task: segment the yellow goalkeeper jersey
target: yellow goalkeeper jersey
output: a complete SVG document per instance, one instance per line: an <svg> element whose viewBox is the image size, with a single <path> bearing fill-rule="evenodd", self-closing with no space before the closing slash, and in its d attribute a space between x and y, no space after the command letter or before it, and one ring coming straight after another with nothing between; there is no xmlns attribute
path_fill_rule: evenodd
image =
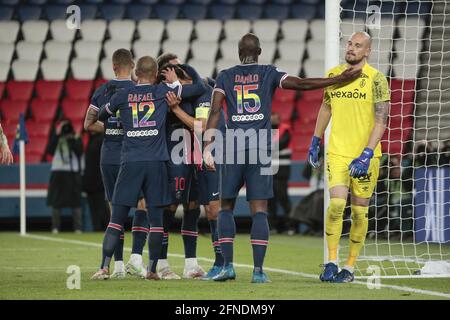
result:
<svg viewBox="0 0 450 320"><path fill-rule="evenodd" d="M375 122L375 103L390 100L390 92L388 83L386 77L376 69L367 63L363 66L361 76L356 80L344 86L336 85L325 89L323 102L331 106L332 120L331 130L328 147L328 152L334 154L354 158L358 157L367 145ZM328 71L326 76L331 77L340 74L347 68L347 64L344 63ZM374 157L381 157L381 147L379 142L374 151Z"/></svg>

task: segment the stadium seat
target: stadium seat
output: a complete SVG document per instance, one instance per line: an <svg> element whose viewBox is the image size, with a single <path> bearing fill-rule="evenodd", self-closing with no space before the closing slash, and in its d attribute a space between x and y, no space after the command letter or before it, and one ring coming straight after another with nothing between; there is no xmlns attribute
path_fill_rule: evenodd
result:
<svg viewBox="0 0 450 320"><path fill-rule="evenodd" d="M285 40L281 40L278 44L278 51L280 55L280 59L300 62L303 58L305 50L305 47L304 42L296 41Z"/></svg>
<svg viewBox="0 0 450 320"><path fill-rule="evenodd" d="M26 146L26 150L27 156L30 154L43 155L46 149L48 138L41 137L37 136L31 136L30 135L29 142ZM30 162L28 158L28 156L27 158L27 162Z"/></svg>
<svg viewBox="0 0 450 320"><path fill-rule="evenodd" d="M13 7L5 6L1 6L0 13L0 21L8 21L12 19L14 11L14 9Z"/></svg>
<svg viewBox="0 0 450 320"><path fill-rule="evenodd" d="M123 41L130 41L133 39L135 28L135 22L134 20L130 20L126 19L128 20L114 20L110 22L108 28L109 34L112 40Z"/></svg>
<svg viewBox="0 0 450 320"><path fill-rule="evenodd" d="M191 45L191 51L193 55L193 56L196 60L209 61L215 61L218 49L218 43L215 41L201 41L195 40Z"/></svg>
<svg viewBox="0 0 450 320"><path fill-rule="evenodd" d="M103 84L107 82L108 82L108 80L103 78L97 78L95 81L94 86L94 90L101 86Z"/></svg>
<svg viewBox="0 0 450 320"><path fill-rule="evenodd" d="M63 42L72 42L75 36L76 30L67 28L65 20L55 20L50 23L50 30L52 37L54 41Z"/></svg>
<svg viewBox="0 0 450 320"><path fill-rule="evenodd" d="M353 33L359 31L365 31L365 24L364 20L360 19L351 19L345 18L341 20L340 26L340 30L342 35L345 40Z"/></svg>
<svg viewBox="0 0 450 320"><path fill-rule="evenodd" d="M158 42L160 41L163 35L164 29L164 22L160 20L152 19L145 19L147 20L142 20L138 22L137 27L138 32L141 40L151 41ZM151 30L151 32L148 31Z"/></svg>
<svg viewBox="0 0 450 320"><path fill-rule="evenodd" d="M277 100L273 100L272 103L272 112L275 112L279 114L281 118L281 121L290 121L292 116L292 113L294 109L294 105L293 103L283 102Z"/></svg>
<svg viewBox="0 0 450 320"><path fill-rule="evenodd" d="M10 70L10 63L0 62L0 82L4 82L8 79L8 75Z"/></svg>
<svg viewBox="0 0 450 320"><path fill-rule="evenodd" d="M324 61L325 57L325 42L322 40L310 40L306 45L309 60L314 61Z"/></svg>
<svg viewBox="0 0 450 320"><path fill-rule="evenodd" d="M30 138L37 137L48 139L48 138L50 131L51 125L50 121L45 121L42 119L38 120L37 119L33 120L30 120L26 121L25 125L27 130L28 135ZM41 150L44 151L45 149Z"/></svg>
<svg viewBox="0 0 450 320"><path fill-rule="evenodd" d="M262 16L262 12L263 10L261 6L257 5L239 5L237 8L237 18L240 19L244 19L253 21L254 20L260 19Z"/></svg>
<svg viewBox="0 0 450 320"><path fill-rule="evenodd" d="M304 20L294 20L290 19L292 20L287 20L283 21L281 25L281 29L283 36L284 40L297 41L303 42L306 38L306 36L308 29L308 22Z"/></svg>
<svg viewBox="0 0 450 320"><path fill-rule="evenodd" d="M299 100L298 100L296 104L296 106L298 117L298 122L302 124L309 123L313 122L314 123L316 119L321 105L321 101L309 101L303 98Z"/></svg>
<svg viewBox="0 0 450 320"><path fill-rule="evenodd" d="M413 102L414 100L415 86L415 81L413 80L407 80L391 79L390 85L393 101L402 101L406 103L409 102ZM402 99L396 99L393 95L397 93L401 93Z"/></svg>
<svg viewBox="0 0 450 320"><path fill-rule="evenodd" d="M15 80L24 81L34 81L36 78L39 66L39 62L27 61L19 60L15 60L12 64L12 72Z"/></svg>
<svg viewBox="0 0 450 320"><path fill-rule="evenodd" d="M296 92L297 91L278 88L277 88L274 94L273 99L274 100L282 102L294 102L296 94Z"/></svg>
<svg viewBox="0 0 450 320"><path fill-rule="evenodd" d="M304 4L296 4L291 6L291 14L292 18L297 19L312 20L315 16L316 10L316 6L312 5Z"/></svg>
<svg viewBox="0 0 450 320"><path fill-rule="evenodd" d="M223 70L234 66L240 64L237 54L236 53L236 57L233 59L219 59L216 64L217 72L218 73Z"/></svg>
<svg viewBox="0 0 450 320"><path fill-rule="evenodd" d="M258 62L262 64L272 64L275 55L276 49L276 42L272 41L261 41L260 46L261 44L262 51L260 56L259 57Z"/></svg>
<svg viewBox="0 0 450 320"><path fill-rule="evenodd" d="M100 64L100 68L102 73L102 78L109 80L116 78L114 72L112 68L112 63L111 58L103 58L103 59Z"/></svg>
<svg viewBox="0 0 450 320"><path fill-rule="evenodd" d="M212 0L190 0L191 3L199 4L203 5L207 5L211 3L212 2L214 1Z"/></svg>
<svg viewBox="0 0 450 320"><path fill-rule="evenodd" d="M12 100L28 101L30 98L33 92L34 86L34 81L20 81L10 80L6 85L6 89L8 96L9 99Z"/></svg>
<svg viewBox="0 0 450 320"><path fill-rule="evenodd" d="M313 90L308 90L302 91L302 100L309 102L322 102L323 98L323 93L324 93L323 89L317 89Z"/></svg>
<svg viewBox="0 0 450 320"><path fill-rule="evenodd" d="M424 19L418 16L410 16L403 18L399 18L397 26L399 33L401 39L412 40L419 40L423 39L424 33L426 26Z"/></svg>
<svg viewBox="0 0 450 320"><path fill-rule="evenodd" d="M76 41L74 46L75 52L77 57L83 59L93 60L97 61L100 55L100 54L102 48L102 44L101 42L93 41L80 40Z"/></svg>
<svg viewBox="0 0 450 320"><path fill-rule="evenodd" d="M252 26L253 32L254 33L259 37L260 41L276 41L278 35L279 27L279 22L276 20L268 19L264 19L266 20L256 20L254 21Z"/></svg>
<svg viewBox="0 0 450 320"><path fill-rule="evenodd" d="M14 137L15 137L17 130L17 128L18 122L11 122L7 123L2 121L2 123L1 125L4 133L8 138L8 140L10 140L9 137L13 136Z"/></svg>
<svg viewBox="0 0 450 320"><path fill-rule="evenodd" d="M389 63L390 61L391 54L393 50L393 41L391 40L385 40L373 39L372 42L372 52L370 56L369 57L369 61L372 62L376 61L380 63Z"/></svg>
<svg viewBox="0 0 450 320"><path fill-rule="evenodd" d="M124 48L130 50L131 50L131 42L129 41L124 41L106 40L103 46L104 53L109 60L111 59L114 52L119 49Z"/></svg>
<svg viewBox="0 0 450 320"><path fill-rule="evenodd" d="M189 62L189 64L203 77L212 77L215 67L215 63L213 60L209 61L193 59L192 58Z"/></svg>
<svg viewBox="0 0 450 320"><path fill-rule="evenodd" d="M113 3L120 4L128 4L133 1L131 0L112 0Z"/></svg>
<svg viewBox="0 0 450 320"><path fill-rule="evenodd" d="M80 7L80 11L83 13L81 17L82 21L92 20L96 18L97 16L97 6L95 5L87 4L83 4L78 7Z"/></svg>
<svg viewBox="0 0 450 320"><path fill-rule="evenodd" d="M75 79L82 80L93 80L96 76L98 68L98 64L99 64L98 60L93 60L80 58L76 58L71 61L71 68L72 74Z"/></svg>
<svg viewBox="0 0 450 320"><path fill-rule="evenodd" d="M418 64L419 62L419 55L422 50L423 43L422 41L414 40L397 39L395 42L394 47L395 48L393 52L396 56L399 61L405 61L406 65L411 63Z"/></svg>
<svg viewBox="0 0 450 320"><path fill-rule="evenodd" d="M193 23L192 21L183 19L184 20L174 20L168 21L167 25L166 26L166 30L169 40L184 41L185 41L189 42L192 33L193 27Z"/></svg>
<svg viewBox="0 0 450 320"><path fill-rule="evenodd" d="M194 21L198 21L206 18L207 14L207 7L203 5L188 4L184 4L181 10L181 11L183 18L188 19Z"/></svg>
<svg viewBox="0 0 450 320"><path fill-rule="evenodd" d="M19 31L20 26L18 22L16 21L0 21L0 43L7 43L11 44L15 42Z"/></svg>
<svg viewBox="0 0 450 320"><path fill-rule="evenodd" d="M25 41L19 41L16 45L16 52L20 60L25 61L39 62L42 52L43 48L42 43L37 43Z"/></svg>
<svg viewBox="0 0 450 320"><path fill-rule="evenodd" d="M82 37L83 40L88 41L102 41L104 37L106 29L106 22L103 20L84 20L81 24L81 29L80 29Z"/></svg>
<svg viewBox="0 0 450 320"><path fill-rule="evenodd" d="M23 5L18 8L17 14L18 13L19 20L22 22L30 20L37 20L40 18L42 9L38 6L30 5Z"/></svg>
<svg viewBox="0 0 450 320"><path fill-rule="evenodd" d="M2 124L3 122L10 123L18 123L20 115L21 114L26 114L27 106L27 101L21 101L8 99L6 100L2 100L0 103L0 108L2 115Z"/></svg>
<svg viewBox="0 0 450 320"><path fill-rule="evenodd" d="M141 57L147 55L149 55L153 57L157 57L159 54L160 49L160 45L159 41L152 41L138 40L133 43L133 48L134 56L137 57Z"/></svg>
<svg viewBox="0 0 450 320"><path fill-rule="evenodd" d="M76 122L81 121L83 120L85 116L86 110L89 104L89 100L76 100L64 99L62 103L62 110L65 117L70 120ZM84 98L89 98L88 96Z"/></svg>
<svg viewBox="0 0 450 320"><path fill-rule="evenodd" d="M400 59L396 58L394 58L393 63L392 62L394 75L396 78L407 79L416 79L419 68L418 62L398 60Z"/></svg>
<svg viewBox="0 0 450 320"><path fill-rule="evenodd" d="M233 60L238 58L237 40L225 40L220 43L220 49L222 58L228 60Z"/></svg>
<svg viewBox="0 0 450 320"><path fill-rule="evenodd" d="M303 66L306 77L323 77L325 73L324 66L324 61L316 61L308 59L304 62Z"/></svg>
<svg viewBox="0 0 450 320"><path fill-rule="evenodd" d="M151 4L155 4L160 0L139 0L139 2L144 4L148 4L153 5Z"/></svg>
<svg viewBox="0 0 450 320"><path fill-rule="evenodd" d="M430 14L430 8L431 2L416 2L408 1L407 3L406 1L406 6L405 10L407 14L407 16L411 16L419 14L425 17L429 14Z"/></svg>
<svg viewBox="0 0 450 320"><path fill-rule="evenodd" d="M55 81L63 80L65 79L68 67L68 62L64 61L54 60L44 59L41 63L41 71L44 80Z"/></svg>
<svg viewBox="0 0 450 320"><path fill-rule="evenodd" d="M381 18L380 20L380 24L382 27L378 29L373 28L368 30L371 36L372 36L374 40L383 40L388 41L386 40L392 41L393 37L394 37L395 27L394 23L391 19Z"/></svg>
<svg viewBox="0 0 450 320"><path fill-rule="evenodd" d="M224 21L226 21L234 18L235 16L235 7L230 5L214 4L209 7L209 14L210 18L219 20Z"/></svg>
<svg viewBox="0 0 450 320"><path fill-rule="evenodd" d="M264 6L264 11L263 16L268 19L275 19L279 21L283 21L289 18L289 7L284 5L269 4Z"/></svg>
<svg viewBox="0 0 450 320"><path fill-rule="evenodd" d="M281 70L293 76L298 76L300 73L301 68L301 64L300 61L294 61L279 59L277 59L274 63L274 65L278 67Z"/></svg>
<svg viewBox="0 0 450 320"><path fill-rule="evenodd" d="M62 42L51 40L50 40L45 43L45 48L44 48L47 59L51 60L68 61L72 50L72 46L70 42Z"/></svg>
<svg viewBox="0 0 450 320"><path fill-rule="evenodd" d="M237 3L239 1L237 0L219 0L220 3L233 5Z"/></svg>
<svg viewBox="0 0 450 320"><path fill-rule="evenodd" d="M42 160L43 154L39 153L40 154L34 153L33 153L26 151L25 157L27 165L28 164L37 164L42 162ZM45 146L44 147L45 149ZM15 161L16 163L16 160Z"/></svg>
<svg viewBox="0 0 450 320"><path fill-rule="evenodd" d="M68 79L65 83L65 89L67 96L67 98L75 100L81 100L90 98L90 95L93 88L93 81L85 80Z"/></svg>
<svg viewBox="0 0 450 320"><path fill-rule="evenodd" d="M63 82L61 81L55 81L37 80L35 86L36 84L36 93L38 97L42 100L48 100L57 101L59 98L61 94L63 87Z"/></svg>
<svg viewBox="0 0 450 320"><path fill-rule="evenodd" d="M224 22L224 27L225 35L227 40L238 40L245 34L250 31L251 27L250 21L244 20L239 20L231 19L233 20L228 20ZM235 45L237 49L237 41Z"/></svg>
<svg viewBox="0 0 450 320"><path fill-rule="evenodd" d="M48 0L28 0L26 1L28 4L37 5L42 5L46 4Z"/></svg>
<svg viewBox="0 0 450 320"><path fill-rule="evenodd" d="M46 39L49 27L48 22L43 20L39 20L37 21L31 20L33 21L27 21L23 23L21 30L25 40L30 42L43 43Z"/></svg>
<svg viewBox="0 0 450 320"><path fill-rule="evenodd" d="M222 22L219 20L201 20L196 23L195 27L195 31L197 38L197 40L204 41L218 41L220 37L222 29Z"/></svg>
<svg viewBox="0 0 450 320"><path fill-rule="evenodd" d="M47 5L45 8L45 17L50 21L59 20L63 20L66 18L66 14L67 6L61 5Z"/></svg>
<svg viewBox="0 0 450 320"><path fill-rule="evenodd" d="M315 5L319 4L322 0L301 0L302 3ZM366 0L362 0L364 1Z"/></svg>
<svg viewBox="0 0 450 320"><path fill-rule="evenodd" d="M96 4L100 4L104 2L105 1L107 0L86 0L87 3Z"/></svg>
<svg viewBox="0 0 450 320"><path fill-rule="evenodd" d="M109 21L123 18L125 14L125 7L122 5L108 4L104 4L100 6L100 11L101 17L107 21Z"/></svg>
<svg viewBox="0 0 450 320"><path fill-rule="evenodd" d="M135 21L146 20L144 19L149 19L152 12L152 7L150 6L138 4L129 4L131 5L127 5L126 17L127 19L131 19Z"/></svg>
<svg viewBox="0 0 450 320"><path fill-rule="evenodd" d="M8 64L10 63L13 56L14 50L14 44L6 43L0 43L0 62L3 63Z"/></svg>
<svg viewBox="0 0 450 320"><path fill-rule="evenodd" d="M164 2L168 4L179 5L183 4L186 0L165 0Z"/></svg>
<svg viewBox="0 0 450 320"><path fill-rule="evenodd" d="M3 97L3 95L5 88L6 84L5 86L5 82L0 82L0 101Z"/></svg>
<svg viewBox="0 0 450 320"><path fill-rule="evenodd" d="M189 44L187 41L167 40L162 44L163 52L175 52L180 59L180 60L185 61L187 57L189 49Z"/></svg>
<svg viewBox="0 0 450 320"><path fill-rule="evenodd" d="M177 18L179 11L178 7L174 5L159 4L154 6L154 10L158 19L164 20L167 21L173 20Z"/></svg>
<svg viewBox="0 0 450 320"><path fill-rule="evenodd" d="M273 3L283 5L287 5L291 4L294 0L272 0Z"/></svg>
<svg viewBox="0 0 450 320"><path fill-rule="evenodd" d="M310 22L310 27L309 27L312 39L315 40L325 41L325 20L319 19L315 19Z"/></svg>

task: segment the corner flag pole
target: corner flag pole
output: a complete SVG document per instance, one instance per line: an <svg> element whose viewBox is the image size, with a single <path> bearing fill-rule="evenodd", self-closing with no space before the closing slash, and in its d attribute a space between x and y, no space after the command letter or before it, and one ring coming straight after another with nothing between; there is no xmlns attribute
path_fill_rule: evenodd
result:
<svg viewBox="0 0 450 320"><path fill-rule="evenodd" d="M331 69L339 64L339 42L340 38L339 34L340 28L340 0L326 0L325 5L325 70ZM324 230L323 234L324 244L324 263L326 263L328 258L325 230L326 213L329 202L329 192L328 190L325 165L323 166L324 174L323 173L324 181ZM324 164L326 160L326 152L330 131L330 126L328 126L325 132L324 141Z"/></svg>
<svg viewBox="0 0 450 320"><path fill-rule="evenodd" d="M19 142L20 150L20 235L26 235L26 191L25 168L25 141L21 139Z"/></svg>

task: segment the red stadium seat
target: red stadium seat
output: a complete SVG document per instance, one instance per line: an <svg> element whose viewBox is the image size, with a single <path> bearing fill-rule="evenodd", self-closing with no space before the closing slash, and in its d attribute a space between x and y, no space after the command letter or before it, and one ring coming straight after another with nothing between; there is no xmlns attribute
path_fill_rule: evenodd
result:
<svg viewBox="0 0 450 320"><path fill-rule="evenodd" d="M414 100L415 88L415 80L410 80L392 79L390 84L391 92L391 101L395 103L396 102L402 102L406 103L415 101Z"/></svg>
<svg viewBox="0 0 450 320"><path fill-rule="evenodd" d="M294 125L294 135L295 137L302 136L310 136L314 133L315 127L315 122L310 122L308 123L296 123L296 125Z"/></svg>
<svg viewBox="0 0 450 320"><path fill-rule="evenodd" d="M297 91L278 88L277 88L273 97L273 99L282 102L294 102L296 94L296 92Z"/></svg>
<svg viewBox="0 0 450 320"><path fill-rule="evenodd" d="M5 84L4 82L0 82L0 100L3 96L3 93L5 88Z"/></svg>
<svg viewBox="0 0 450 320"><path fill-rule="evenodd" d="M32 100L31 105L31 111L34 119L37 121L51 122L54 118L58 107L58 104L56 100L43 100L39 98L36 98Z"/></svg>
<svg viewBox="0 0 450 320"><path fill-rule="evenodd" d="M299 137L295 137L293 141L294 150L306 151L309 149L310 143L310 137L309 139L305 136L301 136Z"/></svg>
<svg viewBox="0 0 450 320"><path fill-rule="evenodd" d="M43 155L45 151L47 146L48 138L41 137L37 136L29 136L29 141L26 145L26 153L31 153Z"/></svg>
<svg viewBox="0 0 450 320"><path fill-rule="evenodd" d="M63 87L63 82L61 81L54 81L38 80L36 83L36 88L37 96L43 100L58 100L61 94Z"/></svg>
<svg viewBox="0 0 450 320"><path fill-rule="evenodd" d="M73 121L72 124L75 132L79 134L81 134L83 130L83 125L84 125L83 121Z"/></svg>
<svg viewBox="0 0 450 320"><path fill-rule="evenodd" d="M33 93L34 83L33 81L18 81L12 80L7 83L6 87L8 94L8 99L13 100L28 101Z"/></svg>
<svg viewBox="0 0 450 320"><path fill-rule="evenodd" d="M30 120L26 122L26 126L27 132L29 137L39 137L47 139L49 135L51 126L51 122L47 122L39 121L40 122Z"/></svg>
<svg viewBox="0 0 450 320"><path fill-rule="evenodd" d="M40 163L42 158L42 153L38 153L30 152L32 153L26 152L25 159L27 164L29 164Z"/></svg>
<svg viewBox="0 0 450 320"><path fill-rule="evenodd" d="M293 102L289 102L287 101L283 102L278 100L274 100L272 103L272 112L277 112L280 116L282 121L288 121L291 119L294 106Z"/></svg>
<svg viewBox="0 0 450 320"><path fill-rule="evenodd" d="M294 150L292 154L292 159L295 160L301 160L306 161L308 153L307 151L298 150Z"/></svg>
<svg viewBox="0 0 450 320"><path fill-rule="evenodd" d="M315 122L317 118L321 103L320 101L310 101L302 99L297 101L297 105L296 105L298 116L299 121L303 123Z"/></svg>
<svg viewBox="0 0 450 320"><path fill-rule="evenodd" d="M94 84L92 80L82 80L68 79L65 86L67 97L71 99L86 100L90 99L91 92L93 88L93 84Z"/></svg>
<svg viewBox="0 0 450 320"><path fill-rule="evenodd" d="M107 79L99 78L95 80L94 89L98 88L99 87L103 84L109 81Z"/></svg>
<svg viewBox="0 0 450 320"><path fill-rule="evenodd" d="M62 110L66 118L67 118L73 122L78 122L83 120L85 116L86 111L89 104L88 100L77 100L65 99L62 103Z"/></svg>
<svg viewBox="0 0 450 320"><path fill-rule="evenodd" d="M307 90L302 92L302 100L309 101L322 102L323 96L323 89L318 89L314 90Z"/></svg>
<svg viewBox="0 0 450 320"><path fill-rule="evenodd" d="M7 137L9 142L9 137L11 136L15 137L17 129L18 122L13 122L9 123L2 123L1 126L3 130L3 131Z"/></svg>
<svg viewBox="0 0 450 320"><path fill-rule="evenodd" d="M22 101L16 100L18 101L8 100L2 100L4 101L0 101L0 108L2 115L2 123L16 123L20 120L19 119L21 113L26 114L27 107L27 103L26 101Z"/></svg>

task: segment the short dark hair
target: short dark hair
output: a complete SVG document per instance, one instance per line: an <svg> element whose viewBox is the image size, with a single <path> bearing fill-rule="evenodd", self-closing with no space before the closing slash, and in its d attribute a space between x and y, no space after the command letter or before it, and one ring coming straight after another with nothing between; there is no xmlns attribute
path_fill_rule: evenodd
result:
<svg viewBox="0 0 450 320"><path fill-rule="evenodd" d="M169 63L169 61L173 60L174 59L178 59L178 57L176 54L170 53L162 53L157 59L158 66L161 71L162 66L163 66Z"/></svg>
<svg viewBox="0 0 450 320"><path fill-rule="evenodd" d="M113 54L112 59L113 65L115 65L119 67L119 68L126 67L132 67L133 63L133 58L130 50L129 50L123 48L116 50Z"/></svg>

